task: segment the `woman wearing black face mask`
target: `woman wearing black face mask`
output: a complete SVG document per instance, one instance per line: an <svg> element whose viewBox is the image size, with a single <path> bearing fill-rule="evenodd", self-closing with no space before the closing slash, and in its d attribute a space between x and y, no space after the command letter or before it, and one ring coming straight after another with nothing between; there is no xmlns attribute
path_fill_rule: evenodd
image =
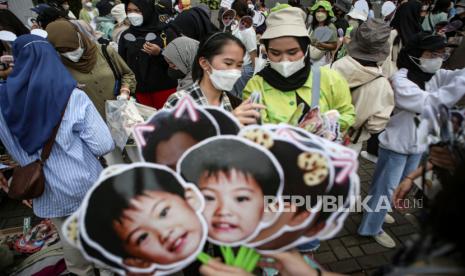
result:
<svg viewBox="0 0 465 276"><path fill-rule="evenodd" d="M166 48L163 52L164 57L169 66L167 73L170 78L178 80L178 85L177 90L182 90L192 85L193 83L191 71L192 71L192 66L198 49L199 43L198 41L187 37L179 37L170 42Z"/></svg>
<svg viewBox="0 0 465 276"><path fill-rule="evenodd" d="M400 52L397 63L399 70L390 80L394 91L395 109L384 131L379 136L380 146L378 154L378 160L369 193L370 199L366 205L374 211L378 203L386 197L390 199L395 188L402 180L418 167L421 156L427 148L425 131L418 129L415 123L415 117L423 112L424 108L443 104L450 107L465 95L465 69L453 71L440 70L444 56L446 44L441 36L432 35L425 33L420 33L415 35ZM395 246L394 240L381 229L387 210L385 209L378 212L365 212L359 230L360 235L374 237L376 241L383 246L391 248Z"/></svg>

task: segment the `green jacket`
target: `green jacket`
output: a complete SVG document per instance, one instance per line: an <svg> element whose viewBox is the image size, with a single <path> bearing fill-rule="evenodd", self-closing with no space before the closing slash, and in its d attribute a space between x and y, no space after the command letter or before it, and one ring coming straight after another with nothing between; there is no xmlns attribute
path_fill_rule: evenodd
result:
<svg viewBox="0 0 465 276"><path fill-rule="evenodd" d="M260 75L255 75L247 84L243 92L243 97L245 101L255 90L261 92L261 103L267 107L261 112L263 122L275 124L288 122L294 112L297 108L297 95L310 106L311 104L312 74L310 73L309 77L303 86L294 91L283 92L271 87ZM320 99L319 104L321 112L325 112L331 110L338 110L341 115L340 122L342 131L347 130L355 121L355 111L347 82L339 73L326 67L321 67Z"/></svg>

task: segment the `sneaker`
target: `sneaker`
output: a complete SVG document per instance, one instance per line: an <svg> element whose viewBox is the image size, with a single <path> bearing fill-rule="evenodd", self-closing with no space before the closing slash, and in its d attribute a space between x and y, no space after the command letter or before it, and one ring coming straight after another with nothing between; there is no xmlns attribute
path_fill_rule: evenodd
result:
<svg viewBox="0 0 465 276"><path fill-rule="evenodd" d="M389 248L395 248L396 244L394 240L385 232L384 231L379 234L373 237L377 243L384 247Z"/></svg>
<svg viewBox="0 0 465 276"><path fill-rule="evenodd" d="M378 159L378 157L374 155L369 153L366 151L361 151L360 156L365 159L373 163L377 163Z"/></svg>
<svg viewBox="0 0 465 276"><path fill-rule="evenodd" d="M393 218L390 214L386 214L385 219L384 217L384 222L388 224L394 224L395 222L394 216Z"/></svg>

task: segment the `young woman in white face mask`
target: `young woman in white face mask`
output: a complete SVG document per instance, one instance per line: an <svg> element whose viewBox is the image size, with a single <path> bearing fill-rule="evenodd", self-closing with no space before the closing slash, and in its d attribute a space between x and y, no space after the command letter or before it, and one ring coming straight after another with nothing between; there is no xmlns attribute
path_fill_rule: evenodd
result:
<svg viewBox="0 0 465 276"><path fill-rule="evenodd" d="M236 82L241 76L241 71L243 63L245 48L239 39L228 33L215 33L206 40L200 45L192 67L192 78L194 82L191 86L170 96L163 108L171 108L175 106L179 99L186 95L191 96L199 105L216 106L223 108L227 111L232 112L243 125L251 124L255 124L260 116L259 110L264 109L263 105L241 100L230 93Z"/></svg>
<svg viewBox="0 0 465 276"><path fill-rule="evenodd" d="M266 107L261 113L263 123L287 123L300 103L305 103L307 107L311 106L312 96L312 73L308 47L310 42L307 30L305 26L305 14L301 9L282 5L272 10L266 21L267 28L262 37L262 41L266 48L268 59L267 66L249 81L243 92L243 98L247 100L254 91L260 92L262 102ZM340 74L328 68L321 67L319 110L324 112L334 109L341 113L340 122L343 131L349 128L355 121L355 115L348 84Z"/></svg>
<svg viewBox="0 0 465 276"><path fill-rule="evenodd" d="M121 83L119 87L115 86L116 81L113 72L108 63L102 51L102 46L95 43L78 30L73 24L66 20L60 19L47 25L48 39L59 53L63 63L73 77L77 80L79 88L85 91L103 118L105 118L105 101L114 99L118 95L128 98L130 93L135 91L135 87L136 83L134 74L129 68L124 61L112 47L107 47L108 56L121 75Z"/></svg>
<svg viewBox="0 0 465 276"><path fill-rule="evenodd" d="M429 106L437 107L440 103L451 107L465 95L465 69L453 71L445 70L440 70L445 54L446 44L441 36L420 33L413 36L399 54L397 63L399 70L390 80L394 91L395 109L384 131L379 136L379 143L378 159L369 193L371 197L367 204L373 211L383 196L391 200L392 193L399 183L418 167L421 157L427 148L426 132L416 127L415 120L416 116ZM371 236L383 246L391 248L395 246L394 240L381 230L387 210L385 209L378 212L365 212L358 233L364 236Z"/></svg>

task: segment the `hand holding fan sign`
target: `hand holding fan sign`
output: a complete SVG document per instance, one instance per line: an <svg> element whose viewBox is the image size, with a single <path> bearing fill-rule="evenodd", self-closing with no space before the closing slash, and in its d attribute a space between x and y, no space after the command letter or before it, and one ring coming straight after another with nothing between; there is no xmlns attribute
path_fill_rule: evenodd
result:
<svg viewBox="0 0 465 276"><path fill-rule="evenodd" d="M119 273L155 273L159 275L165 275L171 272L180 270L190 264L202 250L207 236L206 222L201 215L204 207L204 200L197 188L193 185L185 183L175 172L164 166L145 163L134 163L117 169L101 178L87 195L80 209L79 218L79 234L83 250L87 257L95 262L105 264Z"/></svg>

